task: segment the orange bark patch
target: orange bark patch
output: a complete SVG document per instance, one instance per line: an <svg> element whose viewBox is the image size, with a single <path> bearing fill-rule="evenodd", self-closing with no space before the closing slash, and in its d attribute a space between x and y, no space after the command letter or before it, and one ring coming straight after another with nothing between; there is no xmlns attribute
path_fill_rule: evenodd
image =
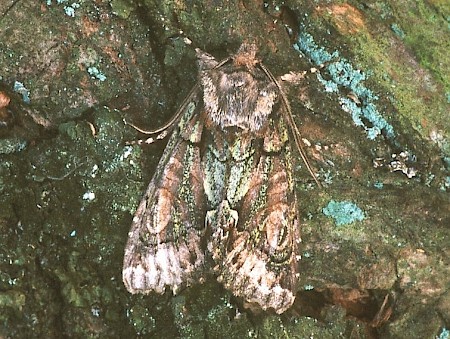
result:
<svg viewBox="0 0 450 339"><path fill-rule="evenodd" d="M357 33L362 30L366 28L365 25L362 14L360 11L348 4L340 4L338 5L332 5L328 7L322 8L318 8L318 12L323 15L325 13L330 15L337 29L343 34L352 34Z"/></svg>
<svg viewBox="0 0 450 339"><path fill-rule="evenodd" d="M0 91L0 108L3 108L8 106L10 102L10 99L8 95L4 92Z"/></svg>
<svg viewBox="0 0 450 339"><path fill-rule="evenodd" d="M12 115L8 112L7 107L10 103L10 99L8 95L4 92L0 91L0 126L6 126L10 120Z"/></svg>
<svg viewBox="0 0 450 339"><path fill-rule="evenodd" d="M82 31L83 33L86 37L90 37L93 34L98 32L99 28L99 24L95 22L90 20L88 17L84 16L82 19L82 23L83 23L82 27Z"/></svg>

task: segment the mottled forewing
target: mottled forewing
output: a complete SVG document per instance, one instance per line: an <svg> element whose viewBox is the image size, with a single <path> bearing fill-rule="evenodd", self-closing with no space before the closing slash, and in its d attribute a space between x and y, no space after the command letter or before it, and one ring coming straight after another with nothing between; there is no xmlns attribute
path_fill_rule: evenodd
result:
<svg viewBox="0 0 450 339"><path fill-rule="evenodd" d="M199 146L203 125L199 119L202 101L199 90L194 90L183 106L181 118L168 143L154 175L142 200L134 216L125 251L123 270L123 282L130 293L148 293L152 291L163 293L168 286L175 292L181 287L197 280L204 263L204 249L202 249L200 240L204 231L205 204L202 174L200 166L200 151Z"/></svg>
<svg viewBox="0 0 450 339"><path fill-rule="evenodd" d="M221 202L214 216L216 227L209 246L215 265L214 269L218 275L218 280L235 295L241 297L249 304L255 305L265 310L272 309L279 313L286 311L295 300L297 276L297 246L300 241L297 205L292 174L292 162L287 127L281 112L274 111L268 121L268 126L261 138L255 138L244 147L245 142L239 141L240 152L234 150L235 156L228 170L229 177L228 188L225 199Z"/></svg>

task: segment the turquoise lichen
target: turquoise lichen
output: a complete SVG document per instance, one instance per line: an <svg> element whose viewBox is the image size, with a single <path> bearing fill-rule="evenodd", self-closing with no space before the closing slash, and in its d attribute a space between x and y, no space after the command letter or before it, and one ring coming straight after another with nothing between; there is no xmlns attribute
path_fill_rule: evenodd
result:
<svg viewBox="0 0 450 339"><path fill-rule="evenodd" d="M30 104L29 90L28 89L24 87L23 83L16 81L15 80L14 87L14 91L17 93L21 94L22 96L23 101L27 104Z"/></svg>
<svg viewBox="0 0 450 339"><path fill-rule="evenodd" d="M391 138L394 137L394 133L393 128L380 114L373 103L368 103L364 106L359 106L352 100L346 97L341 97L340 100L341 106L343 110L351 114L353 120L355 125L363 127L367 133L367 137L372 140L374 139L384 130L387 136ZM369 126L365 121L369 122L371 124Z"/></svg>
<svg viewBox="0 0 450 339"><path fill-rule="evenodd" d="M100 71L97 67L93 66L87 68L87 72L93 77L102 82L106 80L106 78L105 74Z"/></svg>
<svg viewBox="0 0 450 339"><path fill-rule="evenodd" d="M322 211L326 216L332 217L335 221L336 225L339 226L350 224L356 221L361 221L365 218L364 213L358 206L353 203L349 201L342 201L338 202L333 200L331 200L326 207L323 208Z"/></svg>
<svg viewBox="0 0 450 339"><path fill-rule="evenodd" d="M374 183L373 186L378 189L382 189L384 186L383 182L378 181Z"/></svg>
<svg viewBox="0 0 450 339"><path fill-rule="evenodd" d="M318 176L324 184L329 185L331 185L333 181L333 175L330 169L326 170L323 169L323 168L320 168L319 172L318 170Z"/></svg>
<svg viewBox="0 0 450 339"><path fill-rule="evenodd" d="M322 72L326 72L330 80L326 79L318 72L317 77L327 92L333 92L338 94L340 103L343 110L349 113L356 125L364 128L369 139L373 140L383 132L389 139L395 136L393 127L386 121L378 111L374 102L379 98L370 90L363 83L366 78L365 73L360 70L356 69L345 59L341 57L337 51L330 53L315 43L313 37L306 32L302 32L299 36L294 46L296 50L304 54L317 66L325 65ZM350 99L347 94L349 89L357 99Z"/></svg>
<svg viewBox="0 0 450 339"><path fill-rule="evenodd" d="M440 190L445 192L446 191L449 189L450 189L450 176L446 176L443 183L440 188Z"/></svg>
<svg viewBox="0 0 450 339"><path fill-rule="evenodd" d="M308 33L302 32L298 37L298 39L294 45L294 47L297 51L305 53L313 62L316 65L321 65L339 56L338 52L336 50L332 55L323 48L318 46L315 42L312 36Z"/></svg>
<svg viewBox="0 0 450 339"><path fill-rule="evenodd" d="M450 337L450 331L444 327L441 332L437 338L440 339L449 339Z"/></svg>
<svg viewBox="0 0 450 339"><path fill-rule="evenodd" d="M405 34L404 32L398 24L394 23L392 24L391 25L391 29L400 39L404 39L405 38Z"/></svg>
<svg viewBox="0 0 450 339"><path fill-rule="evenodd" d="M80 4L75 2L72 3L72 4L64 6L64 11L67 16L71 17L75 17L75 10L80 8ZM56 3L57 5L63 4L68 2L68 0L57 0ZM52 5L52 0L46 0L47 7Z"/></svg>
<svg viewBox="0 0 450 339"><path fill-rule="evenodd" d="M64 6L64 10L67 16L71 17L75 17L75 9L77 9L81 6L80 5L76 3L73 3L69 6Z"/></svg>

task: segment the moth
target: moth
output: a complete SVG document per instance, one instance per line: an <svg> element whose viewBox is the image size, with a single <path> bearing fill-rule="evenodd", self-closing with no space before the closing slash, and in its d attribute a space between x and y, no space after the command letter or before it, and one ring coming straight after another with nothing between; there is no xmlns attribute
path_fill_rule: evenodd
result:
<svg viewBox="0 0 450 339"><path fill-rule="evenodd" d="M123 268L123 282L130 293L164 293L167 287L176 293L182 288L204 280L205 272L212 272L222 284L236 296L242 298L248 306L283 313L292 305L295 299L298 276L299 217L294 187L292 146L296 145L308 169L312 173L300 144L300 137L285 95L278 81L257 57L257 47L250 43L243 43L237 53L219 62L212 56L198 49L199 81L168 125L173 131L154 175L134 216L125 249Z"/></svg>

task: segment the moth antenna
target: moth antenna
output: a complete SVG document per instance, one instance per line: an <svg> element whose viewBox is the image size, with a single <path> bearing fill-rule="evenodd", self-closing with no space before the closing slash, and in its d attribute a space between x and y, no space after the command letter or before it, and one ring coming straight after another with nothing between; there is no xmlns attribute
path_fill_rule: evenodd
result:
<svg viewBox="0 0 450 339"><path fill-rule="evenodd" d="M126 124L130 126L139 132L148 135L153 135L157 134L154 138L151 137L144 141L140 140L134 143L142 144L143 143L147 143L149 144L154 142L154 141L162 139L169 134L170 130L174 128L184 113L186 107L189 103L193 94L198 90L200 85L197 83L190 92L186 98L177 112L171 117L169 121L162 126L156 129L150 130L144 130L129 122L124 118L123 121Z"/></svg>
<svg viewBox="0 0 450 339"><path fill-rule="evenodd" d="M301 144L300 139L300 133L295 123L290 106L289 101L288 101L284 92L281 86L277 80L273 75L264 65L260 63L259 65L266 75L274 82L278 89L281 97L281 99L286 108L286 118L292 130L295 142L298 149L303 162L308 170L308 171L318 186L318 187L322 187L315 174L313 171L305 152Z"/></svg>

